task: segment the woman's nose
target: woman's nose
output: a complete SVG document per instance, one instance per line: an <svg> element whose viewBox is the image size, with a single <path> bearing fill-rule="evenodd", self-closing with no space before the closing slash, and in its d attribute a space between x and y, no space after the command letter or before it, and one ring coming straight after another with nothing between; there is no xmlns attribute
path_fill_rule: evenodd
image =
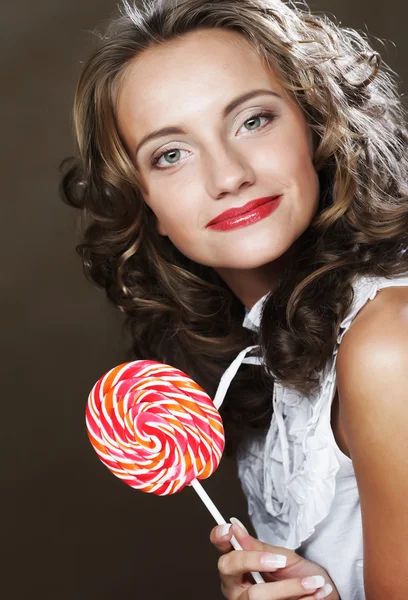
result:
<svg viewBox="0 0 408 600"><path fill-rule="evenodd" d="M224 149L207 158L205 178L208 193L214 198L220 198L227 194L235 194L243 187L252 185L255 181L255 173L247 158L238 154L237 152L230 151Z"/></svg>

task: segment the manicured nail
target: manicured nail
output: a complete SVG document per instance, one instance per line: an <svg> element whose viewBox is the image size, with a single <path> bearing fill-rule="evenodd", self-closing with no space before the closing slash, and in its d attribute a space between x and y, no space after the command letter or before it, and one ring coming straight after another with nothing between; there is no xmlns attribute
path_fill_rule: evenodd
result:
<svg viewBox="0 0 408 600"><path fill-rule="evenodd" d="M327 583L323 588L316 593L314 597L319 600L326 598L333 590L333 588L331 584Z"/></svg>
<svg viewBox="0 0 408 600"><path fill-rule="evenodd" d="M231 527L231 524L225 523L226 524L219 525L217 528L216 533L216 537L219 538L223 537L227 535Z"/></svg>
<svg viewBox="0 0 408 600"><path fill-rule="evenodd" d="M305 578L304 578L301 583L304 588L308 590L312 589L321 588L325 583L325 579L321 576L313 576Z"/></svg>
<svg viewBox="0 0 408 600"><path fill-rule="evenodd" d="M270 553L266 553L261 556L260 561L262 565L266 568L282 568L286 566L287 561L287 557L283 555L276 554Z"/></svg>
<svg viewBox="0 0 408 600"><path fill-rule="evenodd" d="M234 524L238 525L245 533L249 535L249 533L247 529L245 527L237 518L233 517L231 518L230 519L231 523Z"/></svg>

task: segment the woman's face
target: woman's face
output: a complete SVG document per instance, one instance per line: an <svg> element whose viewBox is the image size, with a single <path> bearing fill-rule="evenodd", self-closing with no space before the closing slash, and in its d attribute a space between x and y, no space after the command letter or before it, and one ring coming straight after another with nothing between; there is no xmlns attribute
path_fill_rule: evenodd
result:
<svg viewBox="0 0 408 600"><path fill-rule="evenodd" d="M129 153L141 176L145 189L145 200L157 217L159 233L168 237L178 250L196 262L216 268L233 270L252 269L268 264L282 256L308 227L317 208L319 191L317 175L312 163L312 143L311 134L301 110L285 93L274 74L265 69L260 58L248 42L235 32L219 29L190 32L180 39L150 48L134 59L127 70L118 94L117 113L120 132ZM243 206L257 199L262 206ZM220 216L231 209L239 209L236 213ZM215 219L219 220L215 226L207 225Z"/></svg>

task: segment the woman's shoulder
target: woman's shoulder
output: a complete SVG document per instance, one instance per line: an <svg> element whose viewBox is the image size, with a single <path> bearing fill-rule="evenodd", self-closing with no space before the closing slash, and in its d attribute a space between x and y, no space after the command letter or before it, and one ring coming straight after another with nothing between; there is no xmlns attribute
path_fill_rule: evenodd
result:
<svg viewBox="0 0 408 600"><path fill-rule="evenodd" d="M400 281L396 279L391 280L389 284L384 286L378 285L374 287L374 293L368 298L362 298L361 306L356 307L357 311L347 331L339 351L339 359L346 354L344 349L347 345L348 353L354 346L358 349L367 351L372 347L373 351L380 344L376 342L384 342L389 338L394 339L395 334L402 328L408 326L408 277Z"/></svg>
<svg viewBox="0 0 408 600"><path fill-rule="evenodd" d="M386 287L361 309L346 332L338 351L336 366L336 379L343 418L346 422L352 419L359 419L368 409L374 416L376 407L384 414L385 406L390 406L390 398L408 388L408 371L406 367L408 363L408 285Z"/></svg>
<svg viewBox="0 0 408 600"><path fill-rule="evenodd" d="M392 313L394 303L398 303L406 297L408 286L408 274L404 274L400 276L388 277L364 276L358 276L352 281L353 293L353 298L352 303L344 317L340 325L340 330L338 338L338 345L342 342L343 338L352 326L355 331L357 324L364 323L361 328L367 325L369 320L373 319L373 323L379 324L379 318L386 305Z"/></svg>
<svg viewBox="0 0 408 600"><path fill-rule="evenodd" d="M382 288L378 287L369 302L364 302L350 323L340 345L337 360L337 377L347 374L350 368L355 366L356 362L362 367L367 363L367 367L381 362L384 367L390 358L390 352L396 357L405 347L408 342L408 277L404 283L395 284L398 280L392 280L392 285L386 285Z"/></svg>

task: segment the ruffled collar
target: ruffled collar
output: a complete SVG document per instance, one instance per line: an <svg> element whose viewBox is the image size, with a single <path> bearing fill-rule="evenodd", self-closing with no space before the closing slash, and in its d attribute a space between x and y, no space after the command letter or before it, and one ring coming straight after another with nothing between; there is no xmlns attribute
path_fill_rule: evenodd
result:
<svg viewBox="0 0 408 600"><path fill-rule="evenodd" d="M258 331L260 326L262 314L263 307L266 300L269 295L269 292L262 297L253 305L251 309L246 309L246 313L242 324L244 328L250 329L254 331Z"/></svg>
<svg viewBox="0 0 408 600"><path fill-rule="evenodd" d="M272 400L273 408L273 416L261 453L263 460L263 470L256 475L262 482L263 492L262 499L267 515L267 527L274 544L294 549L311 536L317 526L328 514L334 497L336 485L336 475L339 469L339 464L330 436L330 402L335 384L334 367L314 399L313 395L307 397L275 381ZM260 346L252 346L241 351L231 364L222 377L213 403L219 408L230 384L242 363L265 364L261 356L250 357L248 353ZM243 326L254 331L259 331L264 305L269 293L256 302L251 309L247 311L243 322ZM247 474L255 468L253 460L240 458L247 464ZM256 521L258 517L250 512L252 518Z"/></svg>

